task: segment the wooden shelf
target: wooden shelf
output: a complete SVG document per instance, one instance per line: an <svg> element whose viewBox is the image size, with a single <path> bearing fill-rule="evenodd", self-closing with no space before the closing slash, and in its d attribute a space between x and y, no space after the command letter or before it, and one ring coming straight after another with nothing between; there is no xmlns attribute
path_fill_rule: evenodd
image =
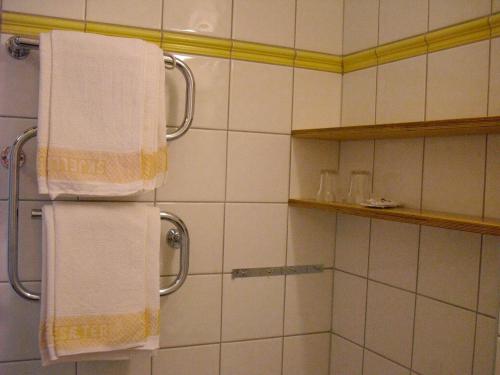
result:
<svg viewBox="0 0 500 375"><path fill-rule="evenodd" d="M432 121L370 125L314 129L292 130L292 136L298 138L322 139L331 140L353 140L370 139L393 138L407 138L427 136L469 135L476 134L500 133L500 116L494 117L486 117L462 119L455 119Z"/></svg>
<svg viewBox="0 0 500 375"><path fill-rule="evenodd" d="M296 207L313 208L334 211L353 215L400 222L457 230L476 233L495 235L500 236L500 220L490 219L484 219L477 217L411 209L402 208L384 209L367 208L357 205L337 202L329 203L325 203L312 200L290 199L289 204Z"/></svg>

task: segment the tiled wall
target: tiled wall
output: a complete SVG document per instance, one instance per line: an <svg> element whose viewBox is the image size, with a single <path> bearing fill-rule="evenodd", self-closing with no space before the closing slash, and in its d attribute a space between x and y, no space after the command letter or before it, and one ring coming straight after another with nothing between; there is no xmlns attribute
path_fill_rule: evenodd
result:
<svg viewBox="0 0 500 375"><path fill-rule="evenodd" d="M190 276L178 292L161 300L161 350L151 362L138 358L128 363L89 363L65 364L41 370L38 360L37 335L39 305L22 299L13 293L7 282L6 257L7 171L0 167L0 224L2 236L0 258L0 374L105 375L202 375L265 375L326 374L329 370L333 256L335 217L327 214L288 209L291 129L340 122L341 76L337 74L272 65L198 56L178 56L187 62L194 72L197 87L196 112L193 128L182 138L170 143L168 183L154 193L142 194L132 198L177 214L186 222L192 238ZM338 0L233 0L146 1L88 0L3 0L3 10L169 30L192 32L219 37L239 39L341 54L342 30L342 1ZM37 108L38 54L34 52L25 60L17 61L7 56L4 48L0 48L0 133L1 147L11 143L21 131L36 124ZM34 142L30 141L25 148L27 163L22 169L20 219L21 278L36 288L40 279L40 222L30 218L30 209L42 206L47 198L36 193ZM322 263L328 268L325 273L305 276L258 278L231 280L231 268ZM183 109L184 82L179 73L168 72L169 125L180 123ZM166 283L177 268L178 253L164 245L161 273ZM2 45L10 35L2 35Z"/></svg>
<svg viewBox="0 0 500 375"><path fill-rule="evenodd" d="M402 374L441 375L446 374L492 374L494 370L500 267L500 238L470 233L375 220L339 214L337 220L332 321L331 375ZM350 170L364 169L372 172L372 185L374 195L399 200L409 207L500 218L499 189L500 139L498 135L341 142L339 146L339 192L345 196ZM344 74L343 78L341 126L499 115L500 42L498 38ZM367 0L345 2L344 54L489 14L499 2L462 0L458 1L437 0L420 1Z"/></svg>

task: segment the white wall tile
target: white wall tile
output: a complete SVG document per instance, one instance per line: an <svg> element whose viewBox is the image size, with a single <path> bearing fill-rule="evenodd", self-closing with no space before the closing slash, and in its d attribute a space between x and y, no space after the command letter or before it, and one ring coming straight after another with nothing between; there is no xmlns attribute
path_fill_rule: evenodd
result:
<svg viewBox="0 0 500 375"><path fill-rule="evenodd" d="M281 375L282 355L282 338L277 338L273 339L228 343L221 344L221 375L229 375L240 374L251 375Z"/></svg>
<svg viewBox="0 0 500 375"><path fill-rule="evenodd" d="M292 88L293 68L275 65L231 60L231 79L229 125L229 130L241 130L278 133L290 133L291 126Z"/></svg>
<svg viewBox="0 0 500 375"><path fill-rule="evenodd" d="M283 331L283 310L284 288L284 277L278 276L255 278L232 279L230 275L224 275L223 300L222 329L222 341L258 338L273 337L282 335Z"/></svg>
<svg viewBox="0 0 500 375"><path fill-rule="evenodd" d="M218 342L220 338L221 292L221 275L198 275L188 277L182 288L170 295L161 298L160 325L160 347L169 347ZM161 286L166 286L172 282L172 278L164 278Z"/></svg>
<svg viewBox="0 0 500 375"><path fill-rule="evenodd" d="M289 172L288 168L290 157L290 137L285 135L276 135L234 132L229 132L228 141L227 186L227 193L226 200L231 201L266 202L286 202L288 198Z"/></svg>
<svg viewBox="0 0 500 375"><path fill-rule="evenodd" d="M419 1L407 0L380 0L380 9L379 44L391 42L423 33L427 31L427 26L429 6L428 1L424 0Z"/></svg>
<svg viewBox="0 0 500 375"><path fill-rule="evenodd" d="M420 208L421 198L422 176L422 169L424 146L424 142L422 138L413 138L409 139L384 139L375 141L375 148L373 182L373 193L375 197L382 197L400 202L406 207L413 208Z"/></svg>
<svg viewBox="0 0 500 375"><path fill-rule="evenodd" d="M200 56L175 54L175 56L186 63L192 71L195 78L196 89L195 90L195 112L192 124L192 128L222 129L227 129L228 113L228 103L230 63L228 59ZM166 70L166 92L167 124L170 126L180 126L184 119L185 109L185 98L186 84L183 75L177 70ZM184 4L184 2L179 2L176 4Z"/></svg>
<svg viewBox="0 0 500 375"><path fill-rule="evenodd" d="M183 220L188 228L190 237L190 259L189 274L204 273L210 273L221 272L222 268L223 238L224 203L168 203L158 205L161 210L175 214ZM165 240L168 229L173 228L173 226L165 222L162 226L160 257L160 269L162 275L173 275L177 274L179 265L180 250L171 248Z"/></svg>
<svg viewBox="0 0 500 375"><path fill-rule="evenodd" d="M418 285L418 292L431 297L471 309L475 309L477 300L479 270L480 248L480 235L472 233L427 227L422 227L421 231Z"/></svg>
<svg viewBox="0 0 500 375"><path fill-rule="evenodd" d="M39 314L40 306L38 302L34 301L27 301L16 294L8 283L0 283L0 361L10 361L39 358L38 338L39 326ZM37 292L39 289L39 283L23 283L26 287Z"/></svg>
<svg viewBox="0 0 500 375"><path fill-rule="evenodd" d="M255 0L251 1L243 0L234 0L233 7L233 38L240 40L292 47L294 43L295 3L293 0Z"/></svg>
<svg viewBox="0 0 500 375"><path fill-rule="evenodd" d="M351 172L355 170L364 170L373 173L374 140L363 140L361 141L342 141L340 145L338 189L337 200L342 200L347 198L349 187ZM370 175L368 184L371 192L371 183L372 179Z"/></svg>
<svg viewBox="0 0 500 375"><path fill-rule="evenodd" d="M269 204L236 203L232 204L226 204L225 215L224 269L226 273L235 268L246 268L276 266L282 266L285 262L286 253L287 221L287 204Z"/></svg>
<svg viewBox="0 0 500 375"><path fill-rule="evenodd" d="M315 199L319 186L321 170L325 169L338 170L339 143L334 141L327 141L315 140L292 138L292 142L290 174L290 197L294 198L311 199ZM334 192L338 195L338 191ZM341 198L337 195L337 199Z"/></svg>
<svg viewBox="0 0 500 375"><path fill-rule="evenodd" d="M497 320L495 319L485 317L481 315L477 315L477 320L474 361L473 375L489 374L493 374L495 362L495 346L496 342Z"/></svg>
<svg viewBox="0 0 500 375"><path fill-rule="evenodd" d="M330 375L362 375L363 359L363 348L357 345L336 335L332 334L331 349L331 354Z"/></svg>
<svg viewBox="0 0 500 375"><path fill-rule="evenodd" d="M332 270L326 270L322 273L316 274L289 276L286 277L285 316L284 331L285 335L299 334L315 332L328 331L331 323L332 289Z"/></svg>
<svg viewBox="0 0 500 375"><path fill-rule="evenodd" d="M430 375L455 374L470 374L472 366L474 331L475 318L474 313L423 297L418 297L417 302L414 345L413 354L413 369L419 373Z"/></svg>
<svg viewBox="0 0 500 375"><path fill-rule="evenodd" d="M498 188L500 185L500 134L489 134L487 137L487 156L486 174L485 198L484 216L491 218L500 218L500 194L498 194Z"/></svg>
<svg viewBox="0 0 500 375"><path fill-rule="evenodd" d="M417 225L372 219L371 231L370 257L369 266L369 278L379 281L401 288L413 291L416 290L417 269L419 240L419 228Z"/></svg>
<svg viewBox="0 0 500 375"><path fill-rule="evenodd" d="M339 55L342 54L343 8L343 0L297 0L297 6L296 25L295 48L322 52Z"/></svg>
<svg viewBox="0 0 500 375"><path fill-rule="evenodd" d="M287 265L322 264L326 267L333 266L336 226L336 216L334 213L311 209L290 207L288 220Z"/></svg>
<svg viewBox="0 0 500 375"><path fill-rule="evenodd" d="M381 65L378 68L376 124L418 121L423 121L425 114L426 68L427 56L423 55L403 60ZM424 2L411 1L414 4L420 4ZM405 4L410 1L403 1Z"/></svg>
<svg viewBox="0 0 500 375"><path fill-rule="evenodd" d="M120 361L106 361L84 362L79 362L77 366L77 375L92 375L96 374L103 375L151 375L151 356L149 352L142 353L138 352L132 352L130 360Z"/></svg>
<svg viewBox="0 0 500 375"><path fill-rule="evenodd" d="M489 40L428 54L427 104L426 120L434 120L452 118L478 117L487 115L488 79L489 53Z"/></svg>
<svg viewBox="0 0 500 375"><path fill-rule="evenodd" d="M415 296L414 294L373 282L369 282L368 287L367 313L366 328L366 347L390 359L409 367L411 362L413 335L413 327L415 304Z"/></svg>
<svg viewBox="0 0 500 375"><path fill-rule="evenodd" d="M337 221L336 243L335 254L335 267L339 269L366 277L368 272L368 261L370 234L370 219L362 217L342 214L337 214Z"/></svg>
<svg viewBox="0 0 500 375"><path fill-rule="evenodd" d="M488 115L491 116L500 115L500 38L496 38L491 40L490 63L490 67L489 100ZM500 0L498 0L498 11L500 11Z"/></svg>
<svg viewBox="0 0 500 375"><path fill-rule="evenodd" d="M303 129L332 127L340 125L341 89L342 76L341 74L325 72L296 68L294 76L293 117L292 129Z"/></svg>
<svg viewBox="0 0 500 375"><path fill-rule="evenodd" d="M490 0L429 0L429 29L434 29L443 27L487 15L490 13L491 5Z"/></svg>
<svg viewBox="0 0 500 375"><path fill-rule="evenodd" d="M330 336L327 332L323 334L319 334L300 336L285 337L284 346L283 375L328 375L329 353L329 348Z"/></svg>
<svg viewBox="0 0 500 375"><path fill-rule="evenodd" d="M139 2L132 0L86 0L86 20L107 23L156 29L161 29L162 0L143 0Z"/></svg>
<svg viewBox="0 0 500 375"><path fill-rule="evenodd" d="M158 189L156 197L157 201L223 201L225 192L226 143L227 139L227 132L220 131L192 129L184 136L169 144L168 161L169 168L166 183Z"/></svg>
<svg viewBox="0 0 500 375"><path fill-rule="evenodd" d="M364 360L364 367L363 365L365 375L378 375L382 374L387 375L409 375L410 371L407 369L378 355L365 349Z"/></svg>
<svg viewBox="0 0 500 375"><path fill-rule="evenodd" d="M375 123L376 92L377 78L377 67L374 67L349 73L343 75L342 86L342 126L371 125Z"/></svg>
<svg viewBox="0 0 500 375"><path fill-rule="evenodd" d="M38 111L38 97L39 55L38 50L31 50L29 56L21 60L11 58L6 47L0 49L0 74L2 77L2 83L0 86L0 114L4 116L14 116L37 117ZM0 39L0 43L3 47L7 41L12 35L8 34L1 34Z"/></svg>
<svg viewBox="0 0 500 375"><path fill-rule="evenodd" d="M494 13L500 11L500 0L492 0L492 12Z"/></svg>
<svg viewBox="0 0 500 375"><path fill-rule="evenodd" d="M366 279L344 273L335 270L334 275L333 309L332 316L332 332L349 339L361 345L364 344L365 316L366 300L367 286Z"/></svg>
<svg viewBox="0 0 500 375"><path fill-rule="evenodd" d="M490 236L484 235L482 243L481 272L479 296L479 302L478 311L496 317L498 313L499 305L499 296L498 292L500 285L500 252L498 251L500 248L500 237L496 236Z"/></svg>
<svg viewBox="0 0 500 375"><path fill-rule="evenodd" d="M425 143L422 202L422 208L437 211L453 212L461 214L482 216L482 212L484 185L485 155L485 135L473 136L433 137L426 138Z"/></svg>
<svg viewBox="0 0 500 375"><path fill-rule="evenodd" d="M3 11L8 11L41 15L56 17L77 19L82 20L85 18L85 0L67 0L63 1L59 0L46 0L42 2L35 0L4 0L2 5Z"/></svg>
<svg viewBox="0 0 500 375"><path fill-rule="evenodd" d="M180 2L173 0L164 0L163 15L163 28L168 30L202 34L222 38L231 38L231 26L232 4L231 0L185 0Z"/></svg>
<svg viewBox="0 0 500 375"><path fill-rule="evenodd" d="M378 41L378 24L379 0L360 0L356 1L349 1L345 2L344 17L344 26L343 53L348 54L360 50L376 46Z"/></svg>
<svg viewBox="0 0 500 375"><path fill-rule="evenodd" d="M191 375L195 374L212 375L219 375L219 365L220 345L212 345L196 346L180 348L159 350L156 356L153 357L153 368L152 375Z"/></svg>
<svg viewBox="0 0 500 375"><path fill-rule="evenodd" d="M28 361L24 361L7 363L0 363L0 373L3 375L75 375L76 373L75 364L71 363L59 364L52 365L49 367L42 367L40 361L36 360L32 360Z"/></svg>

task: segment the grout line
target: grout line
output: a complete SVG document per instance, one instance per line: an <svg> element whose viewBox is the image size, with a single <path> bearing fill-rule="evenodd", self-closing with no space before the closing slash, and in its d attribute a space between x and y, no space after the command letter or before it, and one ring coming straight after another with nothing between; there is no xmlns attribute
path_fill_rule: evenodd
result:
<svg viewBox="0 0 500 375"><path fill-rule="evenodd" d="M369 284L370 281L368 276L369 276L370 253L371 251L371 241L372 223L372 219L370 218L369 228L369 232L368 237L369 237L368 248L368 257L367 268L366 275L367 273L366 281L366 285L365 308L365 312L364 323L363 332L364 330L363 337L363 347L366 348L367 323L368 311ZM362 374L364 374L365 356L365 352L363 349L362 356Z"/></svg>
<svg viewBox="0 0 500 375"><path fill-rule="evenodd" d="M480 241L480 254L479 258L478 281L477 287L476 306L476 311L480 310L479 309L479 305L481 285L482 262L483 257L483 253L484 247L483 248L484 240L484 235L482 235ZM474 331L473 344L472 363L471 370L471 375L475 374L474 373L474 368L476 353L476 342L478 322L478 315L476 312L475 317Z"/></svg>
<svg viewBox="0 0 500 375"><path fill-rule="evenodd" d="M486 205L486 196L487 176L488 155L488 146L489 136L487 133L485 137L484 136L485 141L484 150L485 150L484 167L483 172L484 170L483 179L483 185L482 204L482 212L481 216L484 220L485 215Z"/></svg>
<svg viewBox="0 0 500 375"><path fill-rule="evenodd" d="M418 287L419 274L420 262L420 256L421 238L421 234L422 226L419 226L419 231L417 249L417 259L416 272L415 287L414 304L413 315L412 338L411 349L410 364L410 368L413 368L414 353L415 343L416 321L417 307L417 303L418 293L417 295Z"/></svg>

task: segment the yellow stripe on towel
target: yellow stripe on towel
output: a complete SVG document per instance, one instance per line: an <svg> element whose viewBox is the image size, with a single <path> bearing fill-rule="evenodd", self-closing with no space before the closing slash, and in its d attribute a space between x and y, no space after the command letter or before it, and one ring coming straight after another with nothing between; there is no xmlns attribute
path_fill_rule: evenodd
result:
<svg viewBox="0 0 500 375"><path fill-rule="evenodd" d="M116 183L127 183L140 180L151 180L167 170L167 146L161 148L156 152L141 152L140 157L138 152L124 153L116 153L104 151L85 151L51 147L49 152L47 148L39 148L37 158L37 170L38 176L59 180Z"/></svg>
<svg viewBox="0 0 500 375"><path fill-rule="evenodd" d="M73 351L92 348L113 347L117 347L132 343L132 344L140 342L151 336L159 336L159 311L154 311L147 309L141 312L124 314L95 315L67 317L49 318L45 322L41 322L40 329L40 345L42 350L46 350L48 346L52 346L58 351Z"/></svg>

